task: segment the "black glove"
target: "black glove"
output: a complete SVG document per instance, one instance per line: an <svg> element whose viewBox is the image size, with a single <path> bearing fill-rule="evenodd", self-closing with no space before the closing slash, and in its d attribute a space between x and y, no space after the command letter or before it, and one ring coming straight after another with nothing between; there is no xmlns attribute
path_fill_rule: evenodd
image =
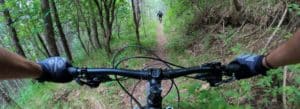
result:
<svg viewBox="0 0 300 109"><path fill-rule="evenodd" d="M72 81L73 79L72 75L68 73L67 69L72 66L65 58L57 57L52 57L50 58L49 58L39 62L38 63L41 67L43 71L43 74L38 78L36 79L40 82L49 81L51 82L64 83Z"/></svg>
<svg viewBox="0 0 300 109"><path fill-rule="evenodd" d="M269 69L264 66L263 65L262 63L264 56L260 55L241 55L239 56L231 62L230 62L229 66L231 64L236 64L240 65L240 70L235 72L235 77L238 79L242 79L247 78L261 74L264 75L266 75L266 71L269 70Z"/></svg>

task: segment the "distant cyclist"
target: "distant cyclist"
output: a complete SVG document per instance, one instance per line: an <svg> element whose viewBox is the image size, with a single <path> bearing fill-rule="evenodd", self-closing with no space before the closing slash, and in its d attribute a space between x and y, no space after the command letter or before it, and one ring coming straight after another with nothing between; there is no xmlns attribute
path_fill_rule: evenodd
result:
<svg viewBox="0 0 300 109"><path fill-rule="evenodd" d="M159 11L157 14L157 15L159 18L160 24L162 22L162 18L163 14L162 11Z"/></svg>

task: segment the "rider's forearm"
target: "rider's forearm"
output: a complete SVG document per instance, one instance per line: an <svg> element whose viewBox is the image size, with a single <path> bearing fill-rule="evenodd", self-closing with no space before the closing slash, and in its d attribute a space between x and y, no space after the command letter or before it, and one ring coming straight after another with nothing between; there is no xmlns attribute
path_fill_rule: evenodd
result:
<svg viewBox="0 0 300 109"><path fill-rule="evenodd" d="M290 39L286 42L274 50L270 52L270 54L266 57L263 59L265 60L273 67L277 67L291 64L295 64L300 62L300 29L298 29L291 39ZM264 64L266 64L265 62L264 60Z"/></svg>
<svg viewBox="0 0 300 109"><path fill-rule="evenodd" d="M33 62L29 61L22 57L16 54L12 53L8 51L3 48L0 48L0 66L1 70L0 75L0 80L7 79L25 78L35 78L39 77L42 73L42 71L39 65Z"/></svg>

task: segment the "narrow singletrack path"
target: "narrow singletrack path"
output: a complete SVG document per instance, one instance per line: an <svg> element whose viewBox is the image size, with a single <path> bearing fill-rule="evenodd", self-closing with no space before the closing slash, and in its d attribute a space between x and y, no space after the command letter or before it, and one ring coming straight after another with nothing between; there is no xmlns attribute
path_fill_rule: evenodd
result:
<svg viewBox="0 0 300 109"><path fill-rule="evenodd" d="M164 33L163 26L163 24L162 23L158 23L156 29L156 40L157 44L154 50L154 53L160 57L161 59L166 60L167 60L167 56L166 54L165 47L167 43L167 39ZM137 86L137 87L134 92L134 97L138 99L137 100L144 105L145 104L146 104L145 98L146 100L146 90L145 90L147 85L147 81L141 81ZM149 68L166 68L166 67L163 63L156 61L150 61L146 63L144 67ZM162 84L163 91L162 95L165 95L169 88L171 84L171 82L169 81L163 81ZM122 101L124 105L128 108L130 108L130 98L131 97L127 96ZM129 88L131 93L131 91L134 86L133 86Z"/></svg>
<svg viewBox="0 0 300 109"><path fill-rule="evenodd" d="M162 22L161 24L160 22L157 27L156 36L157 46L155 50L155 52L158 56L164 60L167 60L166 51L165 52L165 47L167 43L167 39L164 33L163 26ZM165 65L160 65L163 66Z"/></svg>

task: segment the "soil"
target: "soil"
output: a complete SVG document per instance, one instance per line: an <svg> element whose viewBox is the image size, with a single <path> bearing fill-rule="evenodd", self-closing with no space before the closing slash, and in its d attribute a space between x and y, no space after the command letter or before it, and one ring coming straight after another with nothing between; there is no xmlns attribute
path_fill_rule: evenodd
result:
<svg viewBox="0 0 300 109"><path fill-rule="evenodd" d="M154 52L157 55L162 59L165 60L167 60L167 54L166 56L165 46L167 43L167 39L164 33L163 26L162 22L157 24L156 34L156 38L157 44L155 49ZM136 88L133 95L142 105L145 105L146 103L146 90L145 90L147 86L147 81L141 81L136 87ZM158 61L150 61L144 65L144 67L151 68L166 68L166 66L162 63ZM162 95L164 96L170 87L171 85L171 81L162 81L162 88L163 90ZM131 107L130 101L131 103L131 99L127 94L122 101L122 102L127 108L131 108L130 105ZM131 92L134 87L135 86L133 86L132 86L129 88ZM138 106L134 103L134 101L133 100L134 107Z"/></svg>

